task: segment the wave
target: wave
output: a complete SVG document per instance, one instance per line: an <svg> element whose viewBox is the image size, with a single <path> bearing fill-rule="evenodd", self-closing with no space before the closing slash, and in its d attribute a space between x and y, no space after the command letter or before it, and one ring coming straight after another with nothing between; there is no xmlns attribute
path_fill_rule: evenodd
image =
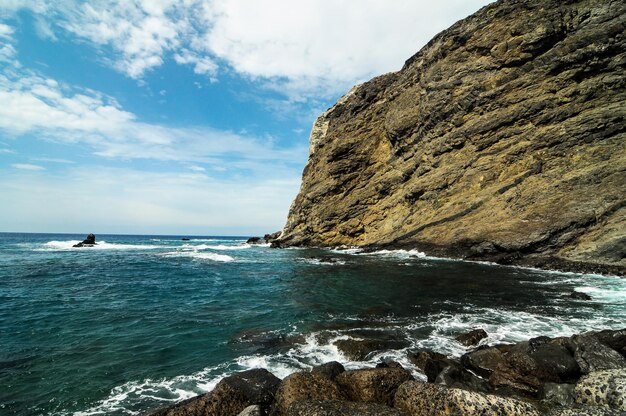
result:
<svg viewBox="0 0 626 416"><path fill-rule="evenodd" d="M83 251L90 250L147 250L158 249L166 247L161 245L137 244L108 243L105 241L98 241L97 244L92 247L72 247L76 244L80 243L83 240L71 240L69 241L50 241L41 245L34 249L36 251L60 251L79 250Z"/></svg>
<svg viewBox="0 0 626 416"><path fill-rule="evenodd" d="M298 260L305 263L314 265L329 266L345 265L347 262L343 260L341 260L334 258L329 259L319 258L299 258Z"/></svg>
<svg viewBox="0 0 626 416"><path fill-rule="evenodd" d="M186 243L188 244L182 244L182 248L188 248L196 250L217 250L221 251L230 250L235 250L248 249L252 247L251 245L246 243L235 245L223 245L225 244L213 245L201 244L195 245Z"/></svg>
<svg viewBox="0 0 626 416"><path fill-rule="evenodd" d="M235 260L234 258L228 255L208 252L188 251L171 251L173 252L160 253L161 256L166 257L183 257L201 260L210 260L220 262L231 262Z"/></svg>

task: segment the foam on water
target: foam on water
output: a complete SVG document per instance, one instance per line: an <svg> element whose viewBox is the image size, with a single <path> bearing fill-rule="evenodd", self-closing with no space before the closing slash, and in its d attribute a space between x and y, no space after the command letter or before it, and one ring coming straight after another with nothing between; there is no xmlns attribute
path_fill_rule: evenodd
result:
<svg viewBox="0 0 626 416"><path fill-rule="evenodd" d="M141 244L131 244L109 243L105 241L98 241L97 244L92 247L72 247L76 244L80 243L82 240L70 240L68 241L50 241L34 248L35 251L63 251L78 250L82 251L91 250L147 250L163 248L168 246L159 245Z"/></svg>
<svg viewBox="0 0 626 416"><path fill-rule="evenodd" d="M210 260L220 262L231 262L235 260L234 258L228 255L213 253L209 252L189 251L174 251L170 252L167 252L159 254L164 257L182 257L195 259L202 260Z"/></svg>
<svg viewBox="0 0 626 416"><path fill-rule="evenodd" d="M189 248L197 250L216 250L220 251L231 250L237 250L248 249L252 247L250 244L244 243L243 244L231 245L226 245L222 244L216 245L201 244L197 245L189 244L183 244L182 247L185 248Z"/></svg>

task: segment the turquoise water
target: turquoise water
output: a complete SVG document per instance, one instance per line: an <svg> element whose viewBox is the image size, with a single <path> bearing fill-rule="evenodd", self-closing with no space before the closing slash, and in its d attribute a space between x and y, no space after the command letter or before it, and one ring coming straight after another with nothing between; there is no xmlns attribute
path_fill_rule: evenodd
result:
<svg viewBox="0 0 626 416"><path fill-rule="evenodd" d="M43 415L140 414L211 389L221 377L233 371L264 366L281 378L295 370L336 359L351 367L371 365L383 358L395 358L420 375L405 359L406 349L428 347L450 354L461 354L465 349L453 340L456 333L482 326L490 335L486 342L511 342L539 335L570 335L584 330L626 327L626 280L608 276L571 274L429 258L416 251L394 251L365 254L356 250L278 249L244 244L246 239L223 237L194 237L188 242L179 237L98 235L99 246L92 248L70 248L85 235L0 234L0 415ZM339 338L362 338L374 334L405 340L408 347L371 355L366 363L349 362L332 343ZM576 301L562 297L575 289L591 294L593 302Z"/></svg>

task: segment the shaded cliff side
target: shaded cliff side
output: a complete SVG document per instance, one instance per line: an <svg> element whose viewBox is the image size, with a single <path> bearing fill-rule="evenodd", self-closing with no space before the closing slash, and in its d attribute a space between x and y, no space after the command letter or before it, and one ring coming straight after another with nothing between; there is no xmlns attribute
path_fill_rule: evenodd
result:
<svg viewBox="0 0 626 416"><path fill-rule="evenodd" d="M354 88L317 119L312 129L309 160L304 170L301 189L292 206L279 245L397 247L414 247L432 254L552 267L595 269L623 274L626 267L626 2L605 0L555 1L506 0L489 5L438 35L407 61L400 71L379 76Z"/></svg>

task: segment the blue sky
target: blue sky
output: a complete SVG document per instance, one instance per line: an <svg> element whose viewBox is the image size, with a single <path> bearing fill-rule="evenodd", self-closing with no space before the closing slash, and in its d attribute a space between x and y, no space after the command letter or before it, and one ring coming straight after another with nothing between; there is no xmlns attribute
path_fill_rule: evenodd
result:
<svg viewBox="0 0 626 416"><path fill-rule="evenodd" d="M283 227L290 203L298 191L301 173L308 156L308 134L314 119L354 85L379 74L400 69L404 61L440 31L490 2L483 0L412 1L408 0L310 0L290 1L268 0L0 0L0 231L220 235L252 235L277 230Z"/></svg>

